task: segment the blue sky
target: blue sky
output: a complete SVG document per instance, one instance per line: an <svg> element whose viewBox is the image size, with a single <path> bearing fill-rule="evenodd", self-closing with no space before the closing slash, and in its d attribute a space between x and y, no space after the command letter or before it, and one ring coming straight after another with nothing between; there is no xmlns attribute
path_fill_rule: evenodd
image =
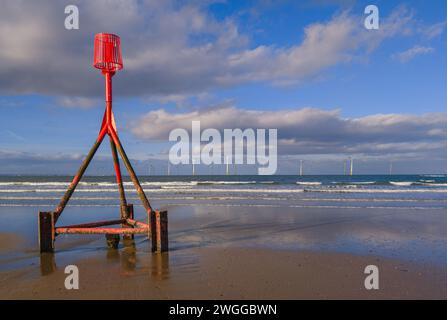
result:
<svg viewBox="0 0 447 320"><path fill-rule="evenodd" d="M310 81L300 86L281 88L268 85L247 85L220 91L218 95L223 99L235 99L239 106L250 108L264 108L269 109L275 106L282 108L294 108L298 106L315 106L331 109L335 107L341 107L345 116L361 116L373 113L385 113L389 112L406 113L442 112L446 110L444 102L447 95L443 82L447 65L447 61L444 57L447 52L445 35L429 41L421 40L417 37L401 37L396 41L385 41L379 49L371 54L366 61L336 66L322 75L325 79ZM302 39L304 27L312 23L329 20L341 7L337 5L297 4L293 2L281 6L262 15L250 30L262 29L262 32L252 32L253 42L258 45L269 43L280 46L290 46ZM366 5L374 3L379 7L381 15L386 16L400 4L404 3L415 12L415 18L430 24L444 21L447 17L447 5L441 1L356 1L353 7L349 6L351 12L362 13ZM435 52L424 57L416 58L409 63L398 63L392 58L393 54L409 49L417 43L437 48ZM217 12L233 13L239 10L247 10L246 5L242 8L238 6L241 2L229 6L223 3L214 6ZM249 1L250 5L257 1Z"/></svg>
<svg viewBox="0 0 447 320"><path fill-rule="evenodd" d="M246 125L253 128L264 118L278 129L280 141L280 173L295 173L298 158L312 162L316 173L338 173L340 161L351 155L360 160L362 173L382 173L390 160L400 162L404 172L446 172L445 155L447 140L445 105L446 100L447 48L445 26L447 22L447 4L441 1L232 1L184 2L130 1L125 5L116 3L118 15L96 14L95 4L80 0L69 2L78 5L80 13L80 30L64 30L64 4L45 1L6 2L0 19L0 39L4 45L0 50L0 143L0 174L41 173L71 174L96 137L103 111L102 75L91 67L92 41L95 32L115 32L122 37L125 70L114 77L114 109L120 134L128 154L144 168L148 162L163 167L165 154L170 145L164 124L151 122L160 109L173 116L186 115L187 119L215 122L214 117L219 118L218 129L231 128L239 123L226 114L246 115L246 111L256 111L260 118ZM376 4L380 11L381 30L377 31L363 29L364 9L367 4ZM108 144L98 154L107 160ZM144 133L144 126L152 126L155 133ZM342 132L335 142L332 129ZM300 65L299 57L309 61L309 65ZM296 126L285 123L296 118ZM170 121L171 129L181 124ZM211 107L215 111L213 115L206 113ZM318 39L310 40L313 31Z"/></svg>

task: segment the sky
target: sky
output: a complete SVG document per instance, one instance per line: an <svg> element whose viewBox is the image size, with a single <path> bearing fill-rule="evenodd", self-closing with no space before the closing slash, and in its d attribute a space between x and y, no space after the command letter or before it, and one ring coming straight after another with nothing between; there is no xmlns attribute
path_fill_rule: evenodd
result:
<svg viewBox="0 0 447 320"><path fill-rule="evenodd" d="M343 174L343 161L349 157L355 158L355 174L386 174L392 161L394 173L447 173L447 115L445 111L447 70L447 5L442 1L357 1L353 0L253 1L199 1L99 0L93 1L3 0L0 16L0 174L73 174L96 138L104 110L102 74L92 67L94 33L101 32L116 33L121 37L124 67L114 78L114 110L121 139L139 174L147 174L151 164L154 173L165 174L170 146L169 132L176 128L191 129L191 121L200 120L202 128L230 129L235 128L274 128L278 130L278 174L297 174L299 160L304 160L307 174ZM111 174L113 170L108 143L104 143L87 174ZM64 8L71 3L79 8L79 30L66 30ZM379 8L379 30L369 30L364 27L365 7L372 4ZM189 174L192 167L184 165L171 169L172 173ZM238 173L255 173L253 166L240 166ZM210 173L210 168L198 166L198 174ZM214 169L214 173L226 172L223 166Z"/></svg>

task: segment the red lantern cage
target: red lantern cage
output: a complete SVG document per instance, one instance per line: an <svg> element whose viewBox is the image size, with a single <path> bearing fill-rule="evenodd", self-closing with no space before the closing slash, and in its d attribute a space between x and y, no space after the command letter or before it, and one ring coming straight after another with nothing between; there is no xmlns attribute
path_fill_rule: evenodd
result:
<svg viewBox="0 0 447 320"><path fill-rule="evenodd" d="M114 72L122 69L123 65L120 42L120 39L117 35L104 33L100 33L95 35L94 46L94 61L93 65L95 68L103 70L103 72Z"/></svg>

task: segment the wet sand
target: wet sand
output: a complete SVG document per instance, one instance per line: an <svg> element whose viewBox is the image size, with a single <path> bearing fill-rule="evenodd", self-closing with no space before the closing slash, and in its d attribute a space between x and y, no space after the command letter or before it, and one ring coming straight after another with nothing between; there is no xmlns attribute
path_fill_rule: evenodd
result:
<svg viewBox="0 0 447 320"><path fill-rule="evenodd" d="M8 299L346 299L410 299L447 298L447 273L445 269L377 257L330 253L278 251L249 248L196 248L164 254L137 253L131 245L123 249L106 251L106 256L80 260L77 264L80 275L80 290L66 290L64 286L65 277L64 266L59 266L54 255L48 255L43 263L47 269L45 276L37 277L32 276L33 267L1 274L0 297ZM366 290L364 286L364 267L371 264L378 265L380 290Z"/></svg>
<svg viewBox="0 0 447 320"><path fill-rule="evenodd" d="M5 299L203 299L383 299L410 299L447 298L447 223L444 211L365 210L315 209L306 210L246 207L232 208L222 206L169 207L170 253L161 255L149 253L149 242L143 236L137 236L134 242L121 243L118 250L107 249L103 236L62 236L56 240L56 253L40 255L37 249L36 218L27 211L9 208L5 224L0 225L0 237L3 241L0 251L0 298ZM80 290L65 290L65 266L74 264L78 266L80 274ZM366 290L364 286L364 270L367 265L376 265L379 269L379 290ZM89 208L68 209L62 224L92 220ZM96 221L113 216L109 209L94 208ZM137 207L136 214L139 219L145 214Z"/></svg>

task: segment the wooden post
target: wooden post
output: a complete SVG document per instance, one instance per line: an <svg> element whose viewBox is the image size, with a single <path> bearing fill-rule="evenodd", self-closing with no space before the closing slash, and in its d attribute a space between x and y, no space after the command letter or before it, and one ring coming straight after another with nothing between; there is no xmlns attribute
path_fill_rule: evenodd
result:
<svg viewBox="0 0 447 320"><path fill-rule="evenodd" d="M41 275L45 276L50 274L56 271L57 268L55 258L55 254L50 252L43 252L40 256L40 267Z"/></svg>
<svg viewBox="0 0 447 320"><path fill-rule="evenodd" d="M38 228L39 242L40 252L53 252L54 250L55 229L54 226L55 221L54 220L54 212L39 212L38 221Z"/></svg>
<svg viewBox="0 0 447 320"><path fill-rule="evenodd" d="M155 211L152 215L151 223L152 235L152 251L160 253L168 251L168 222L167 211Z"/></svg>
<svg viewBox="0 0 447 320"><path fill-rule="evenodd" d="M148 225L150 226L148 232L148 239L152 240L151 241L151 250L152 252L156 252L157 250L157 243L156 224L156 215L155 211L151 211L150 214L149 216L148 214Z"/></svg>
<svg viewBox="0 0 447 320"><path fill-rule="evenodd" d="M168 220L167 211L158 211L156 212L157 220L157 247L159 252L164 252L168 251Z"/></svg>
<svg viewBox="0 0 447 320"><path fill-rule="evenodd" d="M126 207L126 219L130 219L134 220L134 213L133 204L127 204ZM130 240L134 239L134 234L129 234L131 235L123 235L123 239ZM123 226L127 226L126 227L128 226L124 224Z"/></svg>
<svg viewBox="0 0 447 320"><path fill-rule="evenodd" d="M134 220L134 211L133 204L128 204L127 207L127 217L125 217L133 220Z"/></svg>

